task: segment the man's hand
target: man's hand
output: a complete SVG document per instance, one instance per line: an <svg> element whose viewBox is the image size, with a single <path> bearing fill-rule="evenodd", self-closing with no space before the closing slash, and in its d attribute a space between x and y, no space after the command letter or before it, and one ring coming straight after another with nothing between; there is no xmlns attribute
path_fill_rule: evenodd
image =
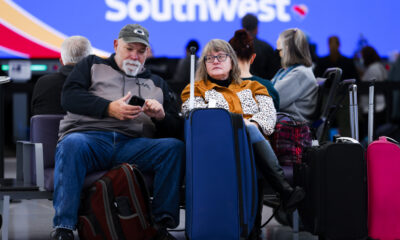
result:
<svg viewBox="0 0 400 240"><path fill-rule="evenodd" d="M126 120L133 119L137 118L142 111L143 111L141 107L139 106L133 106L126 103L131 96L131 92L128 92L128 94L121 98L110 103L108 107L108 116L116 118L120 120Z"/></svg>
<svg viewBox="0 0 400 240"><path fill-rule="evenodd" d="M153 99L146 99L145 103L142 109L143 109L143 112L150 117L154 118L159 121L163 120L165 116L165 113L162 104L160 104L157 100Z"/></svg>

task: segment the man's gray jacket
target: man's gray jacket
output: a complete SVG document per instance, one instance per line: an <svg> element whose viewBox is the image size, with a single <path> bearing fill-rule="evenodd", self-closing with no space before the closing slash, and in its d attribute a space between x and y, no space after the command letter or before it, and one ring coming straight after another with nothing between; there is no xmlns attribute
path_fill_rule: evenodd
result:
<svg viewBox="0 0 400 240"><path fill-rule="evenodd" d="M146 70L135 77L129 76L119 69L114 59L115 53L108 58L104 59L93 55L88 56L76 65L64 84L61 103L67 114L60 124L60 128L59 135L60 139L68 133L80 131L115 131L133 137L145 137L172 136L180 131L182 121L179 116L178 107L175 99L166 82L159 76L151 74L149 70ZM108 107L111 102L121 98L126 95L129 91L134 95L140 96L145 99L154 99L158 101L163 105L165 113L165 118L161 121L154 120L142 112L138 118L131 120L120 120L108 116Z"/></svg>

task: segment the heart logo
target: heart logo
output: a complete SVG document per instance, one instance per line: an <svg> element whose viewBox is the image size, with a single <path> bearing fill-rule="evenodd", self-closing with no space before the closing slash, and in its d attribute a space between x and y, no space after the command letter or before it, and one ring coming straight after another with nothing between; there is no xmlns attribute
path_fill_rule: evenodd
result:
<svg viewBox="0 0 400 240"><path fill-rule="evenodd" d="M304 19L308 13L308 8L307 6L303 4L298 4L300 5L293 5L292 10L295 15L296 16L302 18L300 19Z"/></svg>

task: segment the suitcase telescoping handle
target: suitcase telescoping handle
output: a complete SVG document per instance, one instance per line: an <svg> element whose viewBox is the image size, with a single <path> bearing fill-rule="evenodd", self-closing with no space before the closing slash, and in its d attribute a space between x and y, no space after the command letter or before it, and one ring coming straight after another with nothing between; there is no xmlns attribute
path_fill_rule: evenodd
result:
<svg viewBox="0 0 400 240"><path fill-rule="evenodd" d="M357 93L357 85L353 83L350 85L349 86L349 102L350 108L349 106L350 114L350 121L351 133L351 137L356 140L359 141L359 137L358 120L358 112Z"/></svg>
<svg viewBox="0 0 400 240"><path fill-rule="evenodd" d="M194 83L195 65L195 57L196 47L193 46L189 48L191 56L190 67L190 93L189 104L189 108L191 111L194 107Z"/></svg>
<svg viewBox="0 0 400 240"><path fill-rule="evenodd" d="M370 81L369 92L369 97L368 116L368 144L370 144L373 140L373 128L374 122L373 124L374 119L373 114L374 116L374 89L375 79L374 79Z"/></svg>

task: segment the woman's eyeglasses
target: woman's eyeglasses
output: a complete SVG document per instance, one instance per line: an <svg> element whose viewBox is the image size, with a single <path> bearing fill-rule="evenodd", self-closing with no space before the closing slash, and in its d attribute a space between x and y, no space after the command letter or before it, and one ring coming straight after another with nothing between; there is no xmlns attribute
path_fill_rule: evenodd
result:
<svg viewBox="0 0 400 240"><path fill-rule="evenodd" d="M218 62L222 62L226 61L226 60L229 55L230 54L219 54L221 55L214 56L208 55L204 57L204 61L208 63L213 63L217 58Z"/></svg>

